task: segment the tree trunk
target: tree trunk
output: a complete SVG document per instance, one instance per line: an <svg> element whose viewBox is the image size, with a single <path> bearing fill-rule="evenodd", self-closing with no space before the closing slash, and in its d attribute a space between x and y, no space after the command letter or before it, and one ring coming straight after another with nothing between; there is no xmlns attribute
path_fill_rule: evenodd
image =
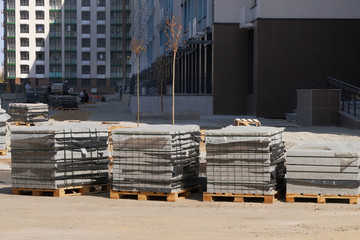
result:
<svg viewBox="0 0 360 240"><path fill-rule="evenodd" d="M139 127L139 121L140 109L139 105L140 107L139 100L139 56L137 56L137 127Z"/></svg>
<svg viewBox="0 0 360 240"><path fill-rule="evenodd" d="M162 76L160 76L161 80L161 91L160 89L161 93L161 112L163 112L163 80Z"/></svg>
<svg viewBox="0 0 360 240"><path fill-rule="evenodd" d="M174 117L175 119L175 68L176 52L178 51L174 51L173 64L173 73L172 90L172 122L173 126L175 122Z"/></svg>

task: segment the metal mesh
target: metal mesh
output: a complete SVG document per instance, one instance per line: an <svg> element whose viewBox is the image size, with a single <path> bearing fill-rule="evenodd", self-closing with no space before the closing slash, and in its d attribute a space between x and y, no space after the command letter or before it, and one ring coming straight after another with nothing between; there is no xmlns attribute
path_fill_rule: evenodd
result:
<svg viewBox="0 0 360 240"><path fill-rule="evenodd" d="M28 104L22 103L10 103L9 108L9 112L12 121L34 122L47 121L49 118L48 109L48 105L39 103L35 104L27 103Z"/></svg>
<svg viewBox="0 0 360 240"><path fill-rule="evenodd" d="M113 189L120 191L143 191L166 192L164 193L174 192L197 185L199 158L199 131L187 132L171 132L173 133L160 132L156 133L156 129L151 133L141 133L141 129L138 133L130 132L113 132L114 161L113 178Z"/></svg>
<svg viewBox="0 0 360 240"><path fill-rule="evenodd" d="M222 132L222 130L211 131L207 131L205 136L206 142L206 157L207 165L206 169L207 179L207 191L215 193L238 193L261 194L271 194L275 191L284 187L284 182L285 168L283 155L284 153L284 144L282 138L282 128L271 132L265 131L261 132L260 128L250 127L254 132L249 131L249 127L235 127L236 131L234 133L228 132ZM241 130L247 130L246 134L240 134Z"/></svg>
<svg viewBox="0 0 360 240"><path fill-rule="evenodd" d="M107 183L108 179L107 131L93 130L84 131L70 130L65 130L45 133L37 130L30 132L13 132L11 141L12 151L12 187L24 188L56 189L60 187L76 186L86 184L94 184Z"/></svg>

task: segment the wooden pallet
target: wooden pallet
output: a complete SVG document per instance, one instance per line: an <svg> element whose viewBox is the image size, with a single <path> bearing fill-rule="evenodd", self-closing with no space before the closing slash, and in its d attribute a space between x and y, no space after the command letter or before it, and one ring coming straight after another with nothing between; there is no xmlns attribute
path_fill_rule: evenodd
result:
<svg viewBox="0 0 360 240"><path fill-rule="evenodd" d="M97 185L89 185L75 186L63 188L53 189L45 189L23 188L12 188L12 194L19 195L27 195L31 194L33 196L51 196L56 197L73 196L98 193L104 192L108 192L110 189L110 184L99 184Z"/></svg>
<svg viewBox="0 0 360 240"><path fill-rule="evenodd" d="M203 191L202 190L201 186L197 186L182 190L176 193L151 192L147 192L127 191L122 191L110 190L110 198L113 199L117 199L134 197L138 200L143 201L158 199L156 200L165 200L168 202L175 202L179 200L179 199L183 199L188 198L191 194L199 192Z"/></svg>
<svg viewBox="0 0 360 240"><path fill-rule="evenodd" d="M80 108L58 108L58 110L65 111L70 111L77 110Z"/></svg>
<svg viewBox="0 0 360 240"><path fill-rule="evenodd" d="M255 119L243 119L235 118L234 121L234 126L254 126L258 127L261 126L261 122L259 120Z"/></svg>
<svg viewBox="0 0 360 240"><path fill-rule="evenodd" d="M259 201L266 204L272 204L275 202L276 198L275 199L276 194L271 194L267 195L263 194L246 194L226 193L212 193L204 192L203 195L203 201L208 202L227 200L234 202L241 202L239 203L246 202L255 202Z"/></svg>
<svg viewBox="0 0 360 240"><path fill-rule="evenodd" d="M358 200L360 196L354 195L331 195L317 194L287 193L286 196L286 202L289 203L293 203L300 200L300 198L303 202L304 200L313 201L320 204L331 202L340 202L344 203L344 201L350 204L358 204Z"/></svg>
<svg viewBox="0 0 360 240"><path fill-rule="evenodd" d="M0 156L4 156L7 155L8 151L6 150L0 150Z"/></svg>
<svg viewBox="0 0 360 240"><path fill-rule="evenodd" d="M15 125L18 126L35 126L35 123L31 122L25 122L19 121L15 121Z"/></svg>

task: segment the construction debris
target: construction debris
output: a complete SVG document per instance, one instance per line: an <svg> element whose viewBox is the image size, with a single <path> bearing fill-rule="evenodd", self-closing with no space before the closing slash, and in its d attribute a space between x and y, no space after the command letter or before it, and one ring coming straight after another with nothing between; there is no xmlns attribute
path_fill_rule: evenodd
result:
<svg viewBox="0 0 360 240"><path fill-rule="evenodd" d="M219 130L210 130L205 132L206 152L206 157L207 165L206 169L207 181L207 192L212 193L270 194L275 194L277 190L283 189L285 185L284 180L285 173L284 144L282 137L284 128L264 127L245 127L229 126Z"/></svg>
<svg viewBox="0 0 360 240"><path fill-rule="evenodd" d="M30 103L10 103L9 107L9 111L8 111L11 117L11 120L17 122L31 123L36 122L48 121L49 117L49 113L48 106L47 104L37 103L36 104Z"/></svg>
<svg viewBox="0 0 360 240"><path fill-rule="evenodd" d="M359 167L360 147L359 143L351 142L337 142L308 142L294 147L287 151L287 172L286 176L287 180L287 193L291 194L295 193L300 194L347 195L359 196L359 181Z"/></svg>
<svg viewBox="0 0 360 240"><path fill-rule="evenodd" d="M151 126L123 129L117 129L112 131L113 147L113 190L118 191L131 191L173 193L197 185L199 159L199 126L193 125L178 126L170 125L154 125Z"/></svg>
<svg viewBox="0 0 360 240"><path fill-rule="evenodd" d="M99 125L81 123L75 123L64 126L35 126L30 128L13 126L11 127L12 167L12 188L53 189L91 184L103 184L108 182L108 167L107 140L108 136L107 129Z"/></svg>

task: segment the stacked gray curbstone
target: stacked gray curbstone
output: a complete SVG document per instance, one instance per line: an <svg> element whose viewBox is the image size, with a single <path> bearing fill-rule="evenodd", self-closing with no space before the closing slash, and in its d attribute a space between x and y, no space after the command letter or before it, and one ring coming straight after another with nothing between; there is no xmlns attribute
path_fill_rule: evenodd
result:
<svg viewBox="0 0 360 240"><path fill-rule="evenodd" d="M9 109L8 111L11 117L12 122L13 121L26 122L30 123L35 122L48 121L49 117L49 113L48 106L47 104L37 103L12 103L9 105Z"/></svg>
<svg viewBox="0 0 360 240"><path fill-rule="evenodd" d="M106 128L102 129L97 126L88 125L83 123L79 124L74 123L66 126L46 126L20 127L12 126L11 130L12 134L11 138L12 156L12 187L18 188L55 189L64 187L108 183L108 159L107 142L108 134Z"/></svg>
<svg viewBox="0 0 360 240"><path fill-rule="evenodd" d="M173 193L194 186L198 184L199 144L199 126L191 125L180 126L174 125L154 125L150 126L126 129L112 130L114 152L113 153L113 190L118 191L137 191L144 192L149 191L154 192Z"/></svg>
<svg viewBox="0 0 360 240"><path fill-rule="evenodd" d="M206 152L207 193L225 193L248 194L274 194L285 186L284 180L285 172L284 143L282 138L283 128L265 127L230 126L219 130L210 130L205 132Z"/></svg>
<svg viewBox="0 0 360 240"><path fill-rule="evenodd" d="M287 163L287 172L286 176L287 182L287 193L319 194L330 195L359 195L360 179L359 170L360 144L353 142L308 142L294 147L288 150L286 155Z"/></svg>

